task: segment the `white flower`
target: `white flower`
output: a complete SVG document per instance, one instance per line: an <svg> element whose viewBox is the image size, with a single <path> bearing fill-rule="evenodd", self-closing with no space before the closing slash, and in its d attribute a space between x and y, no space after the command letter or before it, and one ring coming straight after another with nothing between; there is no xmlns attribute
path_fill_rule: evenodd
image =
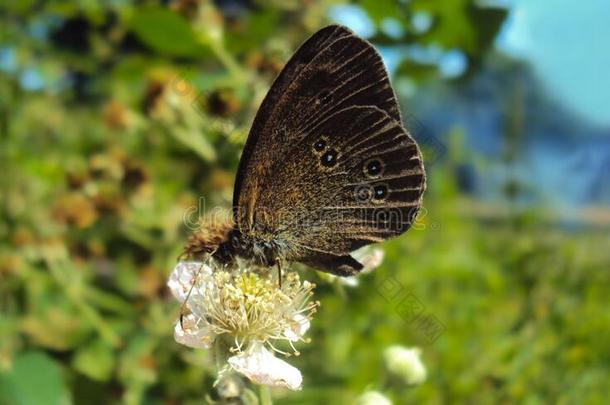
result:
<svg viewBox="0 0 610 405"><path fill-rule="evenodd" d="M255 383L272 386L281 386L286 387L292 390L301 390L302 378L300 371L286 362L277 358L259 342L252 342L247 349L228 359L229 365L236 371L246 376Z"/></svg>
<svg viewBox="0 0 610 405"><path fill-rule="evenodd" d="M357 405L392 405L392 401L385 396L381 393L377 391L368 391L359 397L357 401Z"/></svg>
<svg viewBox="0 0 610 405"><path fill-rule="evenodd" d="M181 262L177 264L168 281L168 285L174 296L183 306L183 312L175 327L174 337L177 342L193 348L209 348L219 339L230 344L230 351L234 354L228 361L231 367L257 383L299 389L301 385L301 376L298 370L276 357L268 349L283 354L287 353L275 347L276 342L285 341L295 354L299 354L293 343L305 340L304 335L310 327L310 321L319 303L310 301L315 285L306 281L301 281L297 273L291 272L286 273L280 287L273 271L260 273L253 269L242 268L230 269L220 266L210 260L206 262Z"/></svg>
<svg viewBox="0 0 610 405"><path fill-rule="evenodd" d="M194 286L195 278L198 272L200 277L209 276L212 274L213 270L211 266L205 263L199 262L179 262L175 267L171 274L167 284L174 297L182 304L191 290L191 298L198 294L198 290Z"/></svg>
<svg viewBox="0 0 610 405"><path fill-rule="evenodd" d="M210 348L214 340L214 336L207 327L198 325L201 320L192 314L188 314L181 317L183 318L175 323L174 337L177 342L192 348Z"/></svg>
<svg viewBox="0 0 610 405"><path fill-rule="evenodd" d="M424 382L427 376L427 372L425 367L421 360L421 349L416 347L412 348L408 348L398 345L394 345L387 348L384 352L384 357L386 366L391 373L403 379L407 385L411 385L420 384Z"/></svg>

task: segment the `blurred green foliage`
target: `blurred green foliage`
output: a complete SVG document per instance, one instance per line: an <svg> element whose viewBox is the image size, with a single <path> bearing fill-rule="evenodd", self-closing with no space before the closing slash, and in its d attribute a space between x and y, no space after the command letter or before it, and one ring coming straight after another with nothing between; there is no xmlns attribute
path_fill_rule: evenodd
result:
<svg viewBox="0 0 610 405"><path fill-rule="evenodd" d="M109 1L30 1L0 4L0 46L4 56L0 79L0 121L2 180L0 266L0 404L127 403L203 403L216 373L210 352L190 350L174 343L172 333L178 310L164 283L189 232L182 217L205 196L205 208L230 205L233 174L252 119L272 80L298 44L324 24L333 1ZM305 389L300 393L273 392L279 403L349 403L368 388L382 390L397 403L423 402L538 403L603 403L610 394L610 320L608 235L594 232L567 232L556 228L541 209L519 212L501 207L487 207L458 193L453 170L465 157L456 131L446 160L429 169L431 182L418 228L385 245L387 257L380 270L362 277L358 288L326 283L311 271L305 276L320 283L316 296L323 304L311 330L312 341L293 362L305 373ZM471 75L492 42L507 12L464 0L393 2L363 0L360 5L378 28L390 17L403 28L398 37L379 30L370 40L385 46L415 44L462 50L467 56ZM404 388L386 377L381 353L389 344L420 345L430 378L420 387ZM397 310L397 302L379 293L379 288L391 275L445 326L444 333L433 342ZM394 79L442 80L437 67L403 60ZM424 11L431 17L431 27L423 33L413 30L413 14Z"/></svg>

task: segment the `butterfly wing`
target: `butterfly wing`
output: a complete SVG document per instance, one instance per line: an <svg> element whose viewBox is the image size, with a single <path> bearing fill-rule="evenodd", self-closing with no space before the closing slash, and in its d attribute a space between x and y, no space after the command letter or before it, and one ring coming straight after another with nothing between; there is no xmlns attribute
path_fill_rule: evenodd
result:
<svg viewBox="0 0 610 405"><path fill-rule="evenodd" d="M420 152L416 144L401 125L380 108L368 106L354 106L339 111L310 127L303 139L293 144L282 164L277 166L273 176L267 180L265 190L257 196L255 228L260 232L268 233L288 246L288 257L337 274L350 274L359 269L359 265L347 253L367 244L380 242L405 232L410 226L420 206L425 184L425 174Z"/></svg>
<svg viewBox="0 0 610 405"><path fill-rule="evenodd" d="M233 201L235 207L239 207L250 198L249 190L242 191L243 184L253 179L245 174L256 167L257 173L270 172L271 161L264 165L259 164L269 156L265 151L279 155L282 148L288 144L292 138L302 136L302 127L313 119L319 119L347 106L372 105L384 110L394 119L401 122L400 110L380 56L369 43L356 36L348 28L338 25L331 25L319 31L303 43L287 63L275 81L262 103L255 118L242 154L235 183Z"/></svg>
<svg viewBox="0 0 610 405"><path fill-rule="evenodd" d="M270 241L282 248L285 258L309 264L319 269L342 275L352 274L362 266L349 256L349 252L368 243L379 242L406 231L419 206L425 186L425 176L419 148L402 126L398 105L381 58L372 46L343 27L335 25L322 29L301 46L277 78L256 116L241 159L234 192L235 221L242 235Z"/></svg>

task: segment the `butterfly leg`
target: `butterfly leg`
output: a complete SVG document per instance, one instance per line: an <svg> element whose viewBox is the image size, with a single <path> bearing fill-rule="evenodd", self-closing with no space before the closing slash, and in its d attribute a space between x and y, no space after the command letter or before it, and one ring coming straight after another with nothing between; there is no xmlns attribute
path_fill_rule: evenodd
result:
<svg viewBox="0 0 610 405"><path fill-rule="evenodd" d="M276 262L277 267L278 271L278 275L279 287L281 290L282 284L282 274L281 261L278 259Z"/></svg>

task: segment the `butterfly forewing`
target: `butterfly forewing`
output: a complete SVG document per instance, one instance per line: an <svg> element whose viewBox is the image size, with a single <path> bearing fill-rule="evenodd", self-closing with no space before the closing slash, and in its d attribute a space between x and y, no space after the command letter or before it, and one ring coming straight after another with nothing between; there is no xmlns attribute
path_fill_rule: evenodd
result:
<svg viewBox="0 0 610 405"><path fill-rule="evenodd" d="M242 191L242 187L248 188L247 181L253 179L245 174L255 171L259 176L270 171L274 156L281 156L283 148L294 139L303 135L306 126L346 106L373 105L384 110L394 119L401 121L398 105L381 58L372 46L343 26L332 25L319 31L310 38L297 50L276 79L262 103L256 116L243 151L235 183L233 203L237 209L250 199L250 190Z"/></svg>
<svg viewBox="0 0 610 405"><path fill-rule="evenodd" d="M241 159L234 192L234 205L236 209L236 225L242 234L272 238L276 244L283 246L286 259L305 262L323 270L341 274L360 267L347 253L368 243L379 242L403 232L409 227L419 206L425 186L425 175L420 152L415 142L402 126L398 105L381 58L371 45L341 26L330 26L318 32L300 47L273 84L255 119Z"/></svg>

